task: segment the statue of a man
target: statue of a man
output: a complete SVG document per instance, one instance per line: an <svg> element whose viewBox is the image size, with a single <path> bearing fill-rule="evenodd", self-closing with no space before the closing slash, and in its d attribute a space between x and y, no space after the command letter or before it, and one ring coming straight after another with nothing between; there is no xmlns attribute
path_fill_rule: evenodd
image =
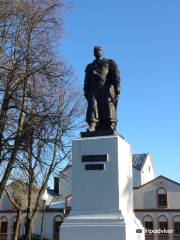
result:
<svg viewBox="0 0 180 240"><path fill-rule="evenodd" d="M116 112L117 103L120 92L120 75L117 64L112 60L103 58L103 52L101 47L94 47L94 52L95 60L91 63L87 65L85 72L84 91L85 97L88 103L87 113L86 120L89 125L88 131L93 132L99 130L115 130L117 121Z"/></svg>

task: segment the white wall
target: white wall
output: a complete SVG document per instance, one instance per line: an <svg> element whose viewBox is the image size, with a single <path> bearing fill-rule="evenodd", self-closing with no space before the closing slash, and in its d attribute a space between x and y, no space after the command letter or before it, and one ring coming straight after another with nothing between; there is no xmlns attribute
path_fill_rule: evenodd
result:
<svg viewBox="0 0 180 240"><path fill-rule="evenodd" d="M142 167L141 174L141 185L142 185L150 181L155 178L155 175L153 167L151 158L149 154L148 153L144 166Z"/></svg>
<svg viewBox="0 0 180 240"><path fill-rule="evenodd" d="M44 220L43 237L44 237L48 239L53 239L54 223L54 218L58 215L62 216L63 219L63 213L56 211L58 212L46 212L44 216ZM34 225L34 228L33 233L40 235L41 229L42 214L41 212L38 216Z"/></svg>
<svg viewBox="0 0 180 240"><path fill-rule="evenodd" d="M0 200L0 218L3 217L7 217L8 221L8 236L7 240L11 240L12 228L12 224L13 220L16 215L16 209L13 208L13 206L5 192L4 191ZM44 237L48 239L53 239L54 223L54 217L58 215L64 216L63 211L59 208L56 209L49 209L49 210L45 212L44 225ZM37 219L35 221L32 232L36 234L40 235L41 224L42 218L42 201L41 204L41 211L38 215ZM20 235L23 235L25 230L25 225L27 213L26 211L27 207L27 203L26 203L22 211L21 220ZM36 199L37 192L33 192L34 196L33 201L33 203ZM49 199L47 200L51 201L53 197L49 195ZM9 186L9 190L11 191L11 186ZM26 198L24 201L26 202Z"/></svg>
<svg viewBox="0 0 180 240"><path fill-rule="evenodd" d="M140 220L143 225L143 221L146 216L151 216L153 221L154 229L157 230L159 229L159 223L158 219L162 216L165 216L168 220L168 228L169 230L173 230L174 232L173 225L173 218L178 215L179 216L180 216L180 212L164 212L166 211L159 212L155 212L151 211L153 212L135 212L136 217ZM169 240L174 240L174 235L175 234L171 233L169 235ZM158 235L159 234L155 234L154 236L154 240L159 240Z"/></svg>
<svg viewBox="0 0 180 240"><path fill-rule="evenodd" d="M156 192L158 188L162 187L166 189L167 190L168 202L168 208L175 209L180 209L180 185L177 184L162 177L160 177L151 182L144 185L144 186L137 189L134 189L134 208L137 209L142 209L157 208Z"/></svg>
<svg viewBox="0 0 180 240"><path fill-rule="evenodd" d="M67 196L71 194L72 192L72 168L70 165L60 176L59 189L59 193L63 195L63 196Z"/></svg>
<svg viewBox="0 0 180 240"><path fill-rule="evenodd" d="M11 209L12 209L12 204L9 199L6 193L4 191L0 200L0 210Z"/></svg>
<svg viewBox="0 0 180 240"><path fill-rule="evenodd" d="M168 220L168 228L169 230L173 230L173 217L178 215L179 217L180 215L180 185L173 182L163 177L158 177L153 181L149 183L146 184L140 188L134 190L134 204L135 214L136 216L141 222L143 225L143 220L145 216L151 216L153 220L154 225L154 229L157 230L159 229L159 222L158 220L160 216L166 216ZM157 208L157 197L156 195L157 189L162 188L166 189L167 193L168 202L168 211L166 211L167 208L163 209L164 208ZM174 234L170 232L169 236L169 240L174 240ZM154 240L158 240L158 234L155 234L154 239Z"/></svg>
<svg viewBox="0 0 180 240"><path fill-rule="evenodd" d="M63 212L60 212L58 209L57 211L51 212L45 212L44 219L43 237L47 238L48 239L53 239L54 223L54 219L57 215L64 216ZM11 240L12 226L12 220L16 214L17 213L1 213L0 211L0 219L2 216L6 216L8 219L8 236L7 240ZM33 233L36 234L40 235L41 231L42 212L38 214L38 216L33 225L32 230ZM20 231L20 235L23 235L25 230L26 214L26 212L23 212L21 218L21 224Z"/></svg>

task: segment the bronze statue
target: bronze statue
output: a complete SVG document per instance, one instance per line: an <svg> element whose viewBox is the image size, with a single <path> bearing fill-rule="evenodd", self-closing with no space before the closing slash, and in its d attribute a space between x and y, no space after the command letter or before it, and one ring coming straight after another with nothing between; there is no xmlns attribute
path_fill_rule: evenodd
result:
<svg viewBox="0 0 180 240"><path fill-rule="evenodd" d="M115 130L117 121L116 112L118 97L120 93L120 75L117 64L113 60L109 59L103 58L103 52L101 47L96 46L94 49L94 55L96 59L91 63L87 65L85 72L84 91L85 97L88 103L87 113L86 120L89 125L88 132L94 132L100 130Z"/></svg>

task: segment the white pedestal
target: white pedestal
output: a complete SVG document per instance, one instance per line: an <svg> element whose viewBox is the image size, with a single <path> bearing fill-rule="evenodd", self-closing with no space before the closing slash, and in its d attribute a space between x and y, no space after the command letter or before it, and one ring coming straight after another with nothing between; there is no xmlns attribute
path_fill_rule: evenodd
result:
<svg viewBox="0 0 180 240"><path fill-rule="evenodd" d="M144 233L136 233L136 229L143 229L140 223L136 218L133 212L132 168L132 157L130 145L119 136L107 136L103 137L82 138L73 141L72 181L72 210L70 216L66 218L61 227L61 240L111 240L144 240ZM99 158L95 156L92 158L94 162L82 162L82 156L86 156L88 155L107 155L107 161L95 161ZM85 165L102 164L104 165L104 170L85 170Z"/></svg>

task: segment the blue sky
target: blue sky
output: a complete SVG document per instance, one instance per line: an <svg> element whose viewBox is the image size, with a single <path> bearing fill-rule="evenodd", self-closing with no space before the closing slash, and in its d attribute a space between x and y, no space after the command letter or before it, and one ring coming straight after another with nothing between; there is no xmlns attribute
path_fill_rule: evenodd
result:
<svg viewBox="0 0 180 240"><path fill-rule="evenodd" d="M176 181L180 182L180 176L179 172L180 166L180 79L180 0L174 0L105 0L73 0L69 3L73 6L69 10L65 12L65 33L60 48L61 55L68 63L72 65L82 90L84 78L84 70L86 65L93 60L92 50L95 45L99 45L103 47L105 57L114 59L120 67L122 81L121 84L121 93L118 108L118 132L122 134L131 145L133 153L144 153L149 152L152 158L156 175L163 175Z"/></svg>

